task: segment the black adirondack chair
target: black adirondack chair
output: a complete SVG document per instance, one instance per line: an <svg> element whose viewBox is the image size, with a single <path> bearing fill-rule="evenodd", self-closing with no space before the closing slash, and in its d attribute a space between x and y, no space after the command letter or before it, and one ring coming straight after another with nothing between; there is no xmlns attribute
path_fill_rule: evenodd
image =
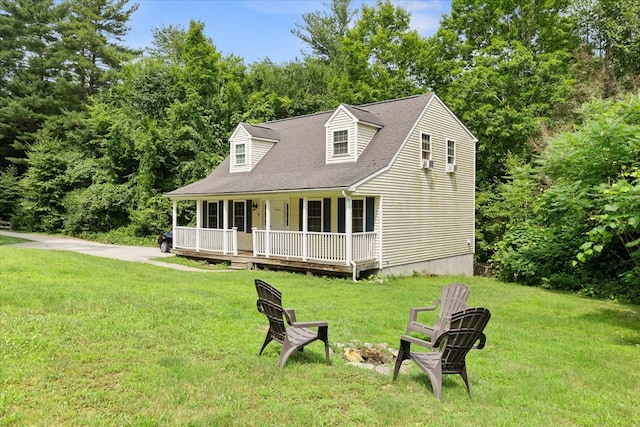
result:
<svg viewBox="0 0 640 427"><path fill-rule="evenodd" d="M258 311L264 314L269 319L269 329L259 354L261 355L267 345L272 341L276 341L282 344L282 348L278 362L280 367L284 366L289 356L296 350L302 350L307 345L317 340L324 341L326 362L330 366L328 338L328 325L327 321L297 322L295 310L282 308L282 296L280 290L257 278L255 284L258 295L257 306Z"/></svg>
<svg viewBox="0 0 640 427"><path fill-rule="evenodd" d="M435 397L441 400L442 374L458 374L463 378L469 395L471 396L471 389L466 368L466 356L472 348L482 349L487 341L483 331L490 318L490 311L485 308L470 308L453 314L449 329L438 336L434 343L429 342L407 335L401 337L399 350L394 370L393 380L397 379L400 368L403 361L409 359L415 362L428 376L432 386ZM411 345L416 345L428 349L428 351L412 351Z"/></svg>

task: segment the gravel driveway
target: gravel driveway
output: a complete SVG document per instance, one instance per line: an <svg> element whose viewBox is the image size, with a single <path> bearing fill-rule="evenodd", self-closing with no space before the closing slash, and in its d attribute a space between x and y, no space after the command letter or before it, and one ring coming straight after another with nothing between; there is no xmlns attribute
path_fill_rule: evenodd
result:
<svg viewBox="0 0 640 427"><path fill-rule="evenodd" d="M51 236L38 234L24 233L0 230L0 235L15 237L29 240L29 242L19 243L11 246L40 249L70 251L96 256L127 261L144 263L186 271L208 272L222 270L210 270L200 269L154 260L151 258L161 258L175 256L170 253L162 253L158 247L148 247L117 245L105 244L62 236Z"/></svg>

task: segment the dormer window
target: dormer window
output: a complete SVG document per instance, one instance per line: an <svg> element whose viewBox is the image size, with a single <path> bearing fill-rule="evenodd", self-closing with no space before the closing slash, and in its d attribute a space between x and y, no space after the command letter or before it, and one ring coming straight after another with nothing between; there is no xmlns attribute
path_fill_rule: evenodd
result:
<svg viewBox="0 0 640 427"><path fill-rule="evenodd" d="M333 154L336 155L344 154L348 154L348 130L333 131Z"/></svg>
<svg viewBox="0 0 640 427"><path fill-rule="evenodd" d="M238 165L244 165L246 162L246 158L245 149L246 145L244 143L240 143L235 145L235 164Z"/></svg>

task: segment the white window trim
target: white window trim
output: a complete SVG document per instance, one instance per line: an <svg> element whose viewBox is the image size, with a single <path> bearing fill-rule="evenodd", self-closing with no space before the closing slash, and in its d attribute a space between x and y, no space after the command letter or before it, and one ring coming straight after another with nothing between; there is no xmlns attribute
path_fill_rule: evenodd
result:
<svg viewBox="0 0 640 427"><path fill-rule="evenodd" d="M433 154L432 139L432 135L425 132L421 132L420 141L420 159L423 160L432 160ZM423 147L423 137L428 135L429 139L429 149L428 151L429 155L427 159L423 158L423 154L425 151Z"/></svg>
<svg viewBox="0 0 640 427"><path fill-rule="evenodd" d="M331 148L333 157L350 157L350 131L347 127L342 129L336 129L331 131ZM339 132L346 132L346 153L335 153L335 135Z"/></svg>
<svg viewBox="0 0 640 427"><path fill-rule="evenodd" d="M309 204L312 202L319 202L320 204L320 231L310 231L311 232L317 233L319 232L323 232L324 216L324 200L321 198L315 198L313 199L307 199L307 209L306 228L309 232L309 222L310 217L309 212Z"/></svg>
<svg viewBox="0 0 640 427"><path fill-rule="evenodd" d="M446 141L445 150L446 160L447 164L457 165L457 144L455 140L447 137ZM449 142L453 143L453 153L450 157L449 152ZM453 161L451 163L450 158L451 157Z"/></svg>
<svg viewBox="0 0 640 427"><path fill-rule="evenodd" d="M219 216L218 205L219 201L217 200L214 201L208 200L204 202L208 203L207 204L207 228L212 229L218 229L219 223ZM212 206L216 212L215 216L216 220L214 226L215 227L211 227L211 212Z"/></svg>
<svg viewBox="0 0 640 427"><path fill-rule="evenodd" d="M240 231L244 232L247 231L246 205L246 201L244 200L233 200L233 211L231 216L233 220L231 226L232 228L235 227ZM236 223L236 217L235 212L236 204L242 204L242 212L243 212L242 216L243 220L242 229Z"/></svg>
<svg viewBox="0 0 640 427"><path fill-rule="evenodd" d="M238 142L234 144L234 161L235 165L239 166L243 166L247 165L247 159L248 155L247 151L247 145L249 145L245 142ZM243 151L242 155L244 156L244 162L240 163L238 161L238 148L239 146L243 146Z"/></svg>
<svg viewBox="0 0 640 427"><path fill-rule="evenodd" d="M364 233L367 229L367 211L366 198L352 198L352 213L351 217L352 227L352 233ZM357 200L362 203L362 231L355 231L354 226L354 218L355 220L354 211L355 213L354 204Z"/></svg>

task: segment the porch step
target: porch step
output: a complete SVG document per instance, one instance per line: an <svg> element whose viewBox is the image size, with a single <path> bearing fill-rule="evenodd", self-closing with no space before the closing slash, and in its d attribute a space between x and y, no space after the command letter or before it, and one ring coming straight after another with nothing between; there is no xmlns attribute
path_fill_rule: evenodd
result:
<svg viewBox="0 0 640 427"><path fill-rule="evenodd" d="M232 270L249 270L253 267L253 263L249 262L237 261L232 261L228 268Z"/></svg>

